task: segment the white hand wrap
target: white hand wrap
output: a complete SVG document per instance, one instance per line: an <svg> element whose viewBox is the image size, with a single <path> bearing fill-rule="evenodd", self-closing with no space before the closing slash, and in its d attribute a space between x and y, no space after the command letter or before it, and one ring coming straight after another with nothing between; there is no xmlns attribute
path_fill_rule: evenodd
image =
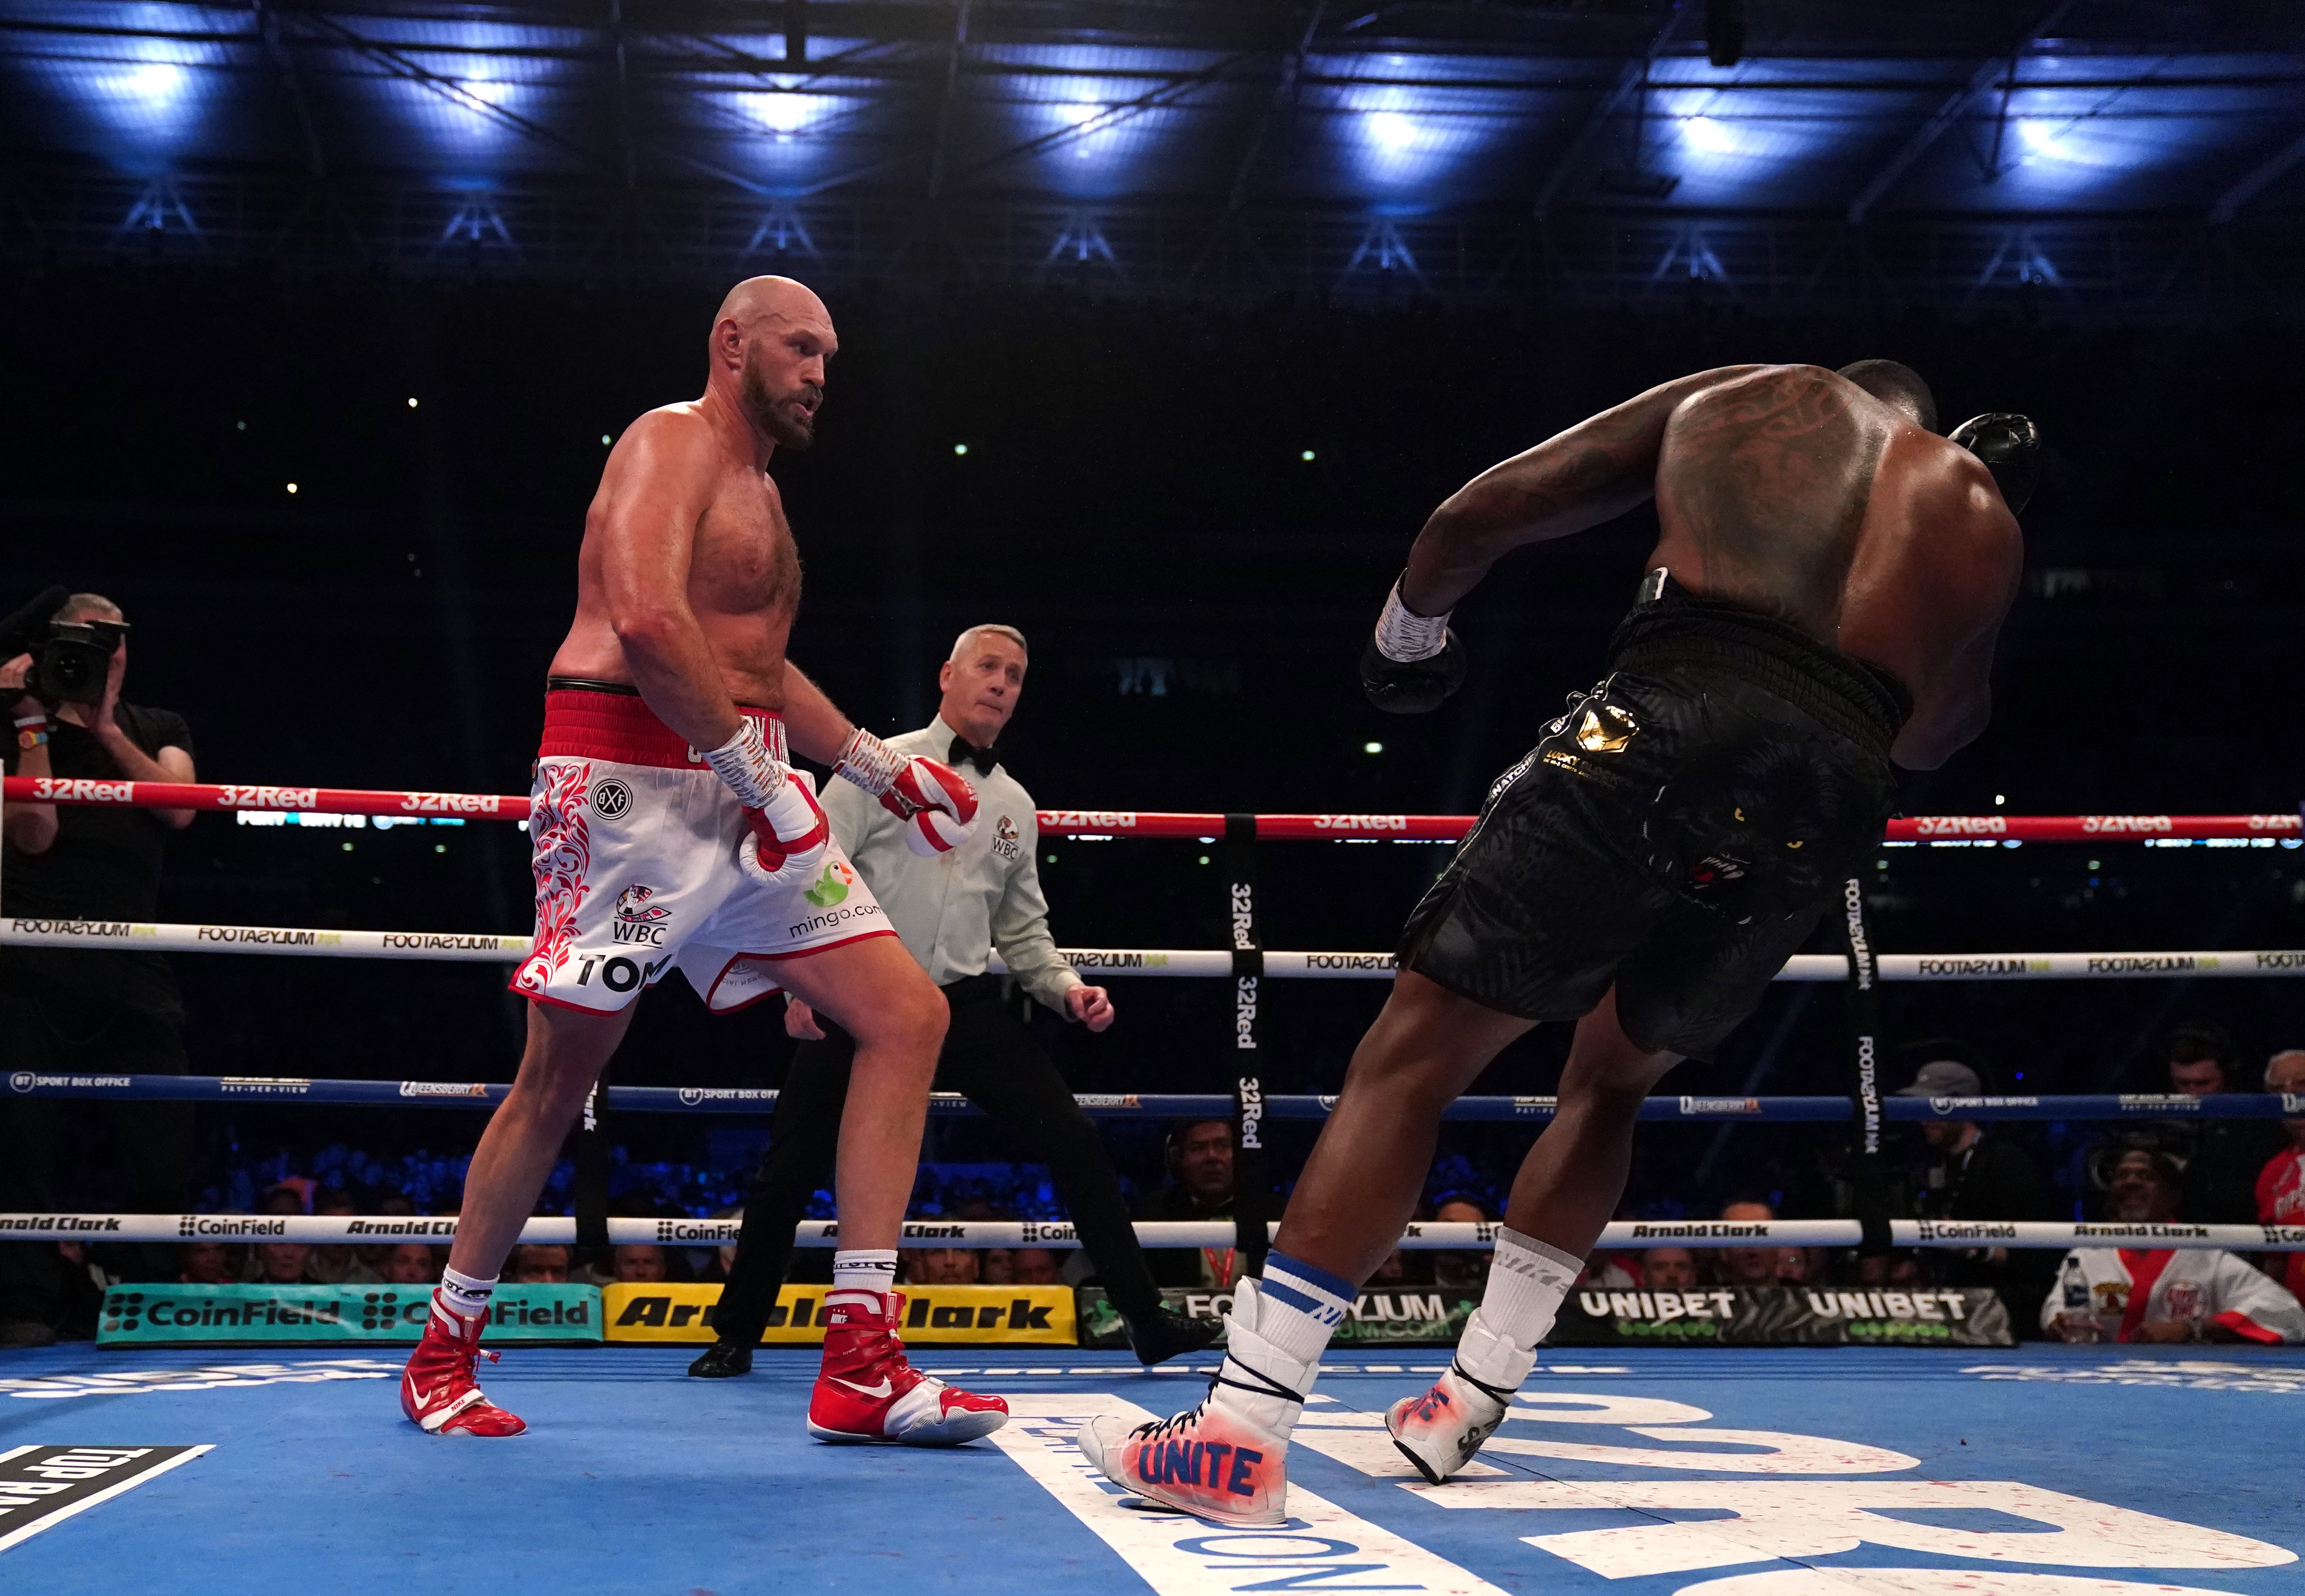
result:
<svg viewBox="0 0 2305 1596"><path fill-rule="evenodd" d="M877 798L888 793L908 764L907 757L892 751L879 739L859 726L834 764L833 774L846 779Z"/></svg>
<svg viewBox="0 0 2305 1596"><path fill-rule="evenodd" d="M1445 647L1450 611L1430 617L1417 615L1407 608L1400 597L1400 585L1398 579L1390 592L1374 633L1378 652L1396 663L1409 663L1440 654Z"/></svg>
<svg viewBox="0 0 2305 1596"><path fill-rule="evenodd" d="M702 758L745 808L764 809L784 790L788 771L769 751L759 722L749 717L740 717L739 730L724 744L703 754Z"/></svg>

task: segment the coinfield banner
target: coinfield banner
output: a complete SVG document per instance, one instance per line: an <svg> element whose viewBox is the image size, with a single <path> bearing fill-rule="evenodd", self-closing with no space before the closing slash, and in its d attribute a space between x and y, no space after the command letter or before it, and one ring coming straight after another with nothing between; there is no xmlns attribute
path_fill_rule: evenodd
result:
<svg viewBox="0 0 2305 1596"><path fill-rule="evenodd" d="M910 1345L971 1343L1076 1345L1076 1318L1073 1289L1059 1286L901 1287L906 1299L902 1319L902 1337ZM614 1284L603 1289L603 1336L609 1342L709 1343L715 1339L713 1314L722 1287L719 1284ZM761 1344L818 1345L824 1339L823 1298L830 1286L785 1284Z"/></svg>
<svg viewBox="0 0 2305 1596"><path fill-rule="evenodd" d="M1351 1313L1338 1325L1331 1345L1359 1347L1453 1346L1479 1298L1462 1289L1429 1287L1365 1291L1357 1296ZM1084 1287L1078 1293L1082 1346L1117 1348L1128 1346L1122 1321L1101 1288ZM1194 1320L1215 1319L1231 1312L1232 1293L1170 1288L1161 1292L1165 1306Z"/></svg>
<svg viewBox="0 0 2305 1596"><path fill-rule="evenodd" d="M1546 1344L1577 1346L1688 1345L1855 1345L2008 1346L2016 1345L2006 1307L1990 1288L1944 1288L1843 1290L1825 1287L1778 1286L1670 1291L1576 1290L1565 1303Z"/></svg>
<svg viewBox="0 0 2305 1596"><path fill-rule="evenodd" d="M106 1295L97 1337L99 1346L196 1344L283 1345L395 1342L413 1343L421 1335L430 1300L430 1286L141 1285L115 1286ZM591 1286L505 1284L497 1287L491 1300L487 1341L596 1344L602 1340L600 1292Z"/></svg>

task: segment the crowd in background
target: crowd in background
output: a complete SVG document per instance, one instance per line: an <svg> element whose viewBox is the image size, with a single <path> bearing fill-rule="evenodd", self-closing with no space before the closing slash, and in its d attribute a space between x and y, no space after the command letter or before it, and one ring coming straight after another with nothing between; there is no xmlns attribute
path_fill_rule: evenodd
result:
<svg viewBox="0 0 2305 1596"><path fill-rule="evenodd" d="M1936 1117L1910 1127L1894 1169L1891 1203L1898 1218L2305 1224L2305 1120L2156 1117L2095 1133L2072 1159L2079 1191L2068 1196L2028 1126ZM1596 1290L1660 1291L1796 1286L1895 1289L1958 1286L1997 1288L2022 1332L2112 1339L2106 1327L2059 1324L2054 1292L2065 1255L2044 1249L1908 1250L1863 1258L1850 1251L1782 1246L1693 1248L1670 1245L1595 1254L1579 1286ZM200 1243L167 1247L60 1250L58 1261L71 1285L64 1334L89 1334L106 1286L157 1278L191 1284L426 1286L438 1280L447 1249L417 1244ZM463 1161L421 1153L388 1160L337 1146L324 1149L299 1173L284 1153L216 1173L206 1208L259 1213L407 1215L454 1211ZM1128 1183L1139 1219L1215 1221L1234 1216L1236 1140L1229 1121L1208 1118L1171 1127L1157 1178ZM514 1252L506 1278L527 1284L721 1280L732 1249L626 1244L599 1250L524 1244ZM1029 1165L923 1166L913 1217L983 1220L1062 1218L1042 1172ZM2284 1049L2253 1069L2214 1023L2186 1023L2165 1039L2167 1092L2196 1099L2237 1091L2305 1094L2305 1049ZM1084 1254L1068 1248L907 1249L899 1266L907 1285L1094 1285ZM635 1217L731 1217L744 1172L619 1162L616 1213ZM1734 1191L1720 1202L1620 1216L1629 1218L1705 1217L1734 1221L1850 1216L1853 1196L1846 1178L1802 1192ZM1505 1191L1462 1156L1443 1154L1416 1218L1471 1223L1501 1218ZM1366 1287L1480 1290L1485 1252L1400 1249L1386 1260ZM1927 1097L1979 1097L1994 1084L1975 1049L1935 1041L1903 1091ZM1154 1278L1164 1286L1223 1291L1239 1278L1239 1260L1230 1247L1152 1250ZM2269 1252L2250 1261L2275 1291L2292 1298L2305 1286L2305 1253ZM829 1280L829 1252L800 1249L790 1269L794 1281ZM563 1163L543 1210L566 1214L572 1171ZM830 1193L822 1192L811 1212L831 1217ZM226 1206L217 1197L253 1191L256 1200Z"/></svg>

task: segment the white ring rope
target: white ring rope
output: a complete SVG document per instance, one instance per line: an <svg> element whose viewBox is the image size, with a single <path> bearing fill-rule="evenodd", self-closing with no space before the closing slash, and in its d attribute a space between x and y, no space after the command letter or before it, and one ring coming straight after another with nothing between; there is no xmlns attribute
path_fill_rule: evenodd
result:
<svg viewBox="0 0 2305 1596"><path fill-rule="evenodd" d="M0 946L118 948L171 953L195 952L511 963L527 956L532 939L519 936L13 918L0 921ZM2305 949L1879 955L1880 979L1898 982L1983 980L2231 977L2305 975ZM1227 979L1233 974L1233 954L1221 950L1063 949L1060 955L1084 974ZM1396 971L1392 954L1376 952L1265 951L1262 956L1264 975L1279 979L1390 979ZM1844 955L1794 955L1775 979L1792 981L1841 981L1848 976ZM997 955L989 964L993 973L1007 972Z"/></svg>
<svg viewBox="0 0 2305 1596"><path fill-rule="evenodd" d="M447 1243L457 1231L455 1217L0 1213L0 1238L10 1240L340 1244ZM2058 1249L2115 1246L2177 1250L2305 1251L2305 1226L1961 1221L1891 1220L1892 1242L1899 1247ZM1858 1220L1620 1221L1606 1226L1595 1250L1631 1250L1666 1245L1697 1248L1857 1246L1863 1237ZM899 1244L908 1247L1074 1249L1081 1245L1072 1224L1058 1221L906 1221ZM610 1244L719 1247L737 1241L739 1218L610 1218L606 1225ZM1147 1248L1227 1248L1237 1242L1236 1226L1225 1221L1138 1221L1133 1228ZM1398 1244L1405 1250L1476 1250L1493 1246L1498 1225L1425 1221L1409 1226ZM522 1243L574 1245L576 1220L543 1216L525 1222ZM796 1245L829 1249L838 1244L838 1221L810 1220L796 1227Z"/></svg>

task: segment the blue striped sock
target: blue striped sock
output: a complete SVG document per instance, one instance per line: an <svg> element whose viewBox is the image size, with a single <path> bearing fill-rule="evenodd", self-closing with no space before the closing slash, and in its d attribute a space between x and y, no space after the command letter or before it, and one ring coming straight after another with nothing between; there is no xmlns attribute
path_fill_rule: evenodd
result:
<svg viewBox="0 0 2305 1596"><path fill-rule="evenodd" d="M1351 1284L1319 1268L1276 1252L1268 1254L1261 1280L1260 1315L1255 1330L1286 1355L1308 1363L1316 1361L1336 1326L1350 1310L1358 1293Z"/></svg>

